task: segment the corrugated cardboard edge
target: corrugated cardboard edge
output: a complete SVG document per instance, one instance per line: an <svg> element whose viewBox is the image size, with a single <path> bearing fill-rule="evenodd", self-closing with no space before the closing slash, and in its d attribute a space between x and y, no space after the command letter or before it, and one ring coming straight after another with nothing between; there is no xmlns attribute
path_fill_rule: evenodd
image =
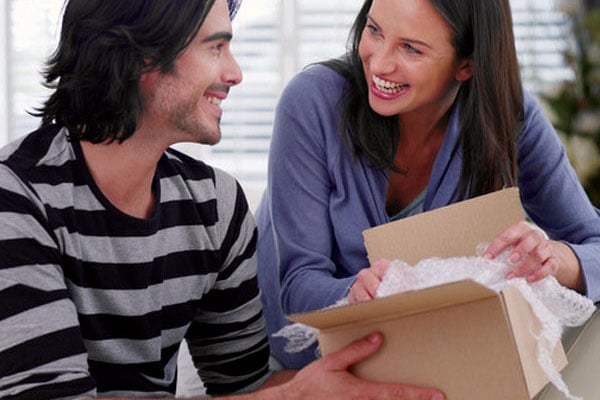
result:
<svg viewBox="0 0 600 400"><path fill-rule="evenodd" d="M409 383L421 386L434 386L444 391L450 400L461 400L469 398L475 393L482 394L486 400L524 400L529 398L527 385L519 367L519 357L501 295L471 280L466 280L413 292L394 295L384 298L292 316L293 321L305 323L320 329L319 342L324 355L338 350L352 341L376 329L383 333L385 338L383 347L372 357L357 364L353 370L359 376L371 380ZM431 307L422 307L421 302L435 297L440 303ZM491 359L493 365L500 366L496 371L481 367ZM415 329L423 334L416 336L410 334ZM475 326L480 329L463 329ZM472 345L476 350L467 351ZM472 379L464 379L465 374Z"/></svg>
<svg viewBox="0 0 600 400"><path fill-rule="evenodd" d="M530 305L517 288L510 286L505 287L500 294L471 280L464 280L417 291L398 294L343 306L330 308L309 313L290 315L290 320L317 328L329 335L352 326L370 326L374 323L450 307L459 306L466 303L492 297L501 296L505 317L511 328L512 339L524 378L524 384L531 399L540 392L548 382L548 378L538 362L537 349L537 338L541 331L541 323L534 315ZM567 365L567 359L560 340L553 351L553 363L558 372ZM328 352L332 351L331 344L327 342Z"/></svg>
<svg viewBox="0 0 600 400"><path fill-rule="evenodd" d="M398 259L414 264L422 259L435 256L443 258L474 255L476 246L482 242L489 241L503 229L525 218L516 188L504 190L370 229L364 232L365 242L371 261L381 258ZM328 348L327 352L334 351L347 343L351 335L367 333L373 328L368 322L389 320L403 312L411 318L433 309L441 310L438 306L443 306L450 310L454 301L460 305L458 298L445 302L436 298L435 290L452 288L442 284L420 298L427 289L400 295L397 299L377 299L362 303L290 316L291 320L322 329L319 341L324 340L323 349ZM509 287L507 293L501 293L501 302L506 326L510 328L512 345L507 351L516 357L515 362L523 374L512 380L514 393L510 395L510 399L532 397L548 382L547 378L537 363L537 356L530 353L536 350L535 332L539 332L539 321L532 322L535 317L528 304L518 304L523 298L513 294ZM386 351L357 365L357 372L363 368L372 375L365 376L377 380L378 369L369 370ZM400 299L406 309L400 310L390 317L382 310ZM556 367L560 369L566 359L561 344L555 349ZM469 388L462 387L462 399L470 396ZM463 300L462 304L469 307L469 300ZM411 296L417 296L412 298L419 306L412 305ZM353 327L358 327L358 333L353 331ZM512 371L505 370L507 377ZM483 296L479 301L487 301ZM483 218L487 223L481 224Z"/></svg>
<svg viewBox="0 0 600 400"><path fill-rule="evenodd" d="M531 399L544 388L548 382L548 378L540 365L538 361L537 346L537 338L541 332L542 326L538 318L536 318L531 307L527 301L517 288L512 286L508 286L502 290L502 295L505 307L505 311L512 327L513 337L517 348L522 370L525 378ZM552 357L553 364L557 371L561 371L567 364L567 360L562 343L559 341L553 350Z"/></svg>
<svg viewBox="0 0 600 400"><path fill-rule="evenodd" d="M372 319L376 314L378 320L395 318L462 304L479 299L499 296L496 292L472 280L463 280L420 290L402 293L374 299L366 302L360 302L342 306L323 309L308 313L289 315L290 321L302 323L323 330L361 322L367 318Z"/></svg>
<svg viewBox="0 0 600 400"><path fill-rule="evenodd" d="M490 241L505 228L526 218L520 202L518 188L508 188L414 216L372 228L363 232L369 259L372 263L380 258L399 259L414 265L422 259L433 257L458 257L474 255L477 245ZM537 348L535 335L541 331L541 325L520 293L513 294L517 289L511 287L503 294L506 317L512 328L514 340L529 393L532 397L546 385L548 378L537 362L537 354L532 354ZM553 358L555 367L560 370L566 365L567 359L561 342L554 349Z"/></svg>
<svg viewBox="0 0 600 400"><path fill-rule="evenodd" d="M365 230L363 235L371 264L380 258L399 259L412 265L425 258L436 257L444 258L475 255L477 245L483 242L489 242L506 227L525 219L519 196L518 188L508 188L437 209Z"/></svg>

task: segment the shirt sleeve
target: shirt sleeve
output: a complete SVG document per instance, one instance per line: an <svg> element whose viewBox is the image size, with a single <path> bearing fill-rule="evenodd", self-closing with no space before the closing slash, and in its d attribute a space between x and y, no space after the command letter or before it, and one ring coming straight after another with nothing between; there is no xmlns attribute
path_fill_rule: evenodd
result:
<svg viewBox="0 0 600 400"><path fill-rule="evenodd" d="M87 356L82 340L75 307L68 294L60 262L60 253L52 234L45 226L45 217L43 207L36 199L32 191L4 166L0 164L0 261L0 352L0 398L68 399L67 398L95 397L95 384L88 371Z"/></svg>
<svg viewBox="0 0 600 400"><path fill-rule="evenodd" d="M268 176L269 184L268 191L270 219L275 248L274 262L278 267L281 285L281 305L285 315L320 309L331 305L345 296L347 290L354 280L354 276L340 276L340 266L335 262L337 247L336 229L332 220L332 198L334 191L344 191L344 184L337 179L354 179L351 175L333 178L328 167L335 164L339 155L336 146L343 146L339 129L339 113L336 109L340 88L331 82L332 78L341 79L332 72L328 75L321 74L327 67L317 66L308 69L295 77L287 86L277 106L269 155ZM356 265L357 269L368 265ZM347 234L356 233L348 229Z"/></svg>
<svg viewBox="0 0 600 400"><path fill-rule="evenodd" d="M519 163L519 186L523 205L529 217L548 234L551 239L563 241L572 248L579 260L583 272L587 296L595 302L600 301L600 212L591 203L570 163L564 147L557 134L536 100L530 94L525 95L525 123L518 139Z"/></svg>
<svg viewBox="0 0 600 400"><path fill-rule="evenodd" d="M209 292L203 295L190 328L186 336L193 362L209 395L235 394L253 391L265 382L269 375L268 361L270 352L266 334L261 301L256 276L256 261L255 254L257 234L255 223L246 201L243 191L237 182L221 173L217 173L216 178L219 220L218 235L221 241L220 251L222 262L221 267Z"/></svg>

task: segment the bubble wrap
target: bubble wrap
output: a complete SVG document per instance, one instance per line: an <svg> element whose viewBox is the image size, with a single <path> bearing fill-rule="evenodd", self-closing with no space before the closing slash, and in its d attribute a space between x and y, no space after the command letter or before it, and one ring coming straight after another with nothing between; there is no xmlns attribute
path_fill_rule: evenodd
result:
<svg viewBox="0 0 600 400"><path fill-rule="evenodd" d="M417 290L463 280L470 279L498 292L508 285L516 287L528 302L542 327L537 344L538 362L552 384L568 398L574 400L579 398L571 395L561 376L552 363L552 351L560 339L564 327L580 326L596 311L592 301L574 291L560 285L554 277L550 276L530 284L524 278L504 279L513 267L507 260L507 253L493 260L477 257L435 258L424 259L414 266L398 260L393 260L378 289L377 298L409 291ZM292 353L301 351L317 341L317 329L298 323L285 327L273 336L288 338L285 351ZM332 307L348 304L348 299L344 297ZM481 244L478 249L478 253L485 247Z"/></svg>

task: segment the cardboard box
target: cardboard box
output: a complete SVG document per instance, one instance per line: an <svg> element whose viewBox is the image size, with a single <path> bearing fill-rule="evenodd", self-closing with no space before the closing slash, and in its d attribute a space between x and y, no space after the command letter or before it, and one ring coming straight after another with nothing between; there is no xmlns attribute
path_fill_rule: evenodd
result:
<svg viewBox="0 0 600 400"><path fill-rule="evenodd" d="M547 383L548 379L537 362L536 334L542 328L529 305L517 289L509 286L499 294L469 279L426 289L399 294L350 305L290 316L291 320L318 328L321 351L325 354L336 351L352 341L373 331L381 331L385 337L383 347L372 357L355 366L354 373L358 376L377 381L397 382L438 388L444 392L448 400L528 400L535 396ZM364 232L365 241L371 261L381 258L400 259L413 264L424 258L436 256L441 257L473 256L477 245L482 242L488 242L498 233L513 223L524 218L517 189L505 189L500 191L368 230ZM553 352L554 364L560 371L566 364L566 357L560 342Z"/></svg>

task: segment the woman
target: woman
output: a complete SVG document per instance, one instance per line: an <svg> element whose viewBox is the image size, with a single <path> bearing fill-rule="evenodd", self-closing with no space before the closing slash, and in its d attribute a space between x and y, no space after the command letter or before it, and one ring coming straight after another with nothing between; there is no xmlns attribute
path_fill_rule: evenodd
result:
<svg viewBox="0 0 600 400"><path fill-rule="evenodd" d="M366 0L356 19L347 56L308 68L289 83L278 105L270 153L268 190L256 214L259 227L258 265L270 334L288 323L283 315L324 308L347 296L351 302L372 299L388 264L384 260L369 267L362 236L362 230L509 186L519 185L522 203L530 218L545 231L550 239L525 223L511 226L491 243L484 256L492 258L511 246L510 259L516 265L510 276L526 277L531 282L552 274L564 285L586 294L595 301L600 299L600 217L582 189L553 128L534 99L522 90L514 43L509 0ZM316 357L314 349L296 355L283 351L284 339L271 338L274 356L286 367L298 368Z"/></svg>

